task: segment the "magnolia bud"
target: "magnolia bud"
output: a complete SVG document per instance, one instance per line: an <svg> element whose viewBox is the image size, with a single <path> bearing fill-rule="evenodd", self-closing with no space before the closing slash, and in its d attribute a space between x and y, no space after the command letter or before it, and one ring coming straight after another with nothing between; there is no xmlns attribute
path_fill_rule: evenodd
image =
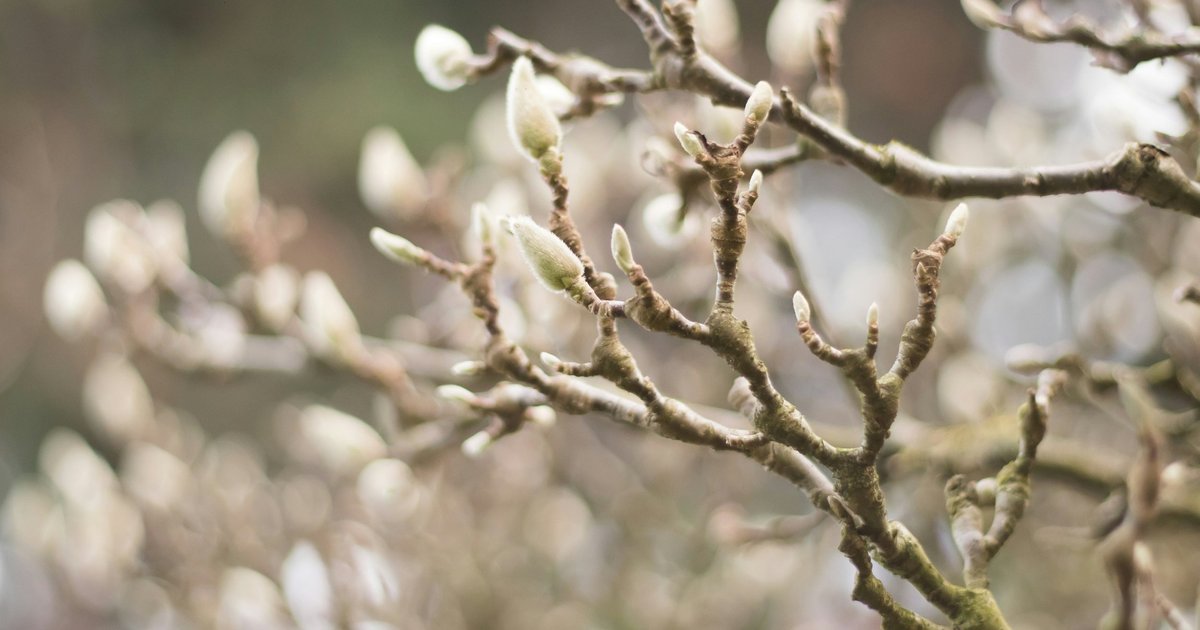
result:
<svg viewBox="0 0 1200 630"><path fill-rule="evenodd" d="M584 269L580 260L560 238L550 231L536 224L530 217L511 217L507 224L511 233L516 237L522 255L541 283L551 291L562 291L574 284L583 275Z"/></svg>
<svg viewBox="0 0 1200 630"><path fill-rule="evenodd" d="M506 104L508 127L512 141L532 159L536 161L549 151L557 148L561 141L562 133L558 119L538 88L532 64L527 57L520 57L514 62L507 87Z"/></svg>
<svg viewBox="0 0 1200 630"><path fill-rule="evenodd" d="M309 405L300 414L298 427L301 437L324 468L335 475L355 474L367 464L386 455L387 447L382 437L369 425L360 419L335 409L321 405Z"/></svg>
<svg viewBox="0 0 1200 630"><path fill-rule="evenodd" d="M414 53L417 67L427 83L436 88L445 91L453 91L465 84L470 77L470 60L473 54L470 44L458 33L440 25L430 24L423 29L416 39Z"/></svg>
<svg viewBox="0 0 1200 630"><path fill-rule="evenodd" d="M879 320L879 307L877 303L873 302L868 309L867 320L868 327L874 327L878 326Z"/></svg>
<svg viewBox="0 0 1200 630"><path fill-rule="evenodd" d="M990 28L1000 16L1000 12L995 3L991 0L961 0L962 8L965 14L971 22L980 28Z"/></svg>
<svg viewBox="0 0 1200 630"><path fill-rule="evenodd" d="M492 436L486 431L480 431L467 438L461 445L461 449L464 455L473 459L479 457L493 442Z"/></svg>
<svg viewBox="0 0 1200 630"><path fill-rule="evenodd" d="M756 125L760 125L769 115L773 102L773 91L771 85L765 81L759 81L755 86L745 106L744 113L746 120Z"/></svg>
<svg viewBox="0 0 1200 630"><path fill-rule="evenodd" d="M674 128L674 132L678 140L685 151L694 158L703 153L705 149L703 144L696 133L690 130L680 122L676 122Z"/></svg>
<svg viewBox="0 0 1200 630"><path fill-rule="evenodd" d="M695 35L699 43L708 50L721 55L730 53L737 48L739 41L739 21L736 8L732 0L703 0L696 5L694 17L695 29Z"/></svg>
<svg viewBox="0 0 1200 630"><path fill-rule="evenodd" d="M185 214L179 204L170 200L160 200L150 205L146 210L147 228L150 245L162 260L176 260L187 263L189 259L189 251L187 239Z"/></svg>
<svg viewBox="0 0 1200 630"><path fill-rule="evenodd" d="M647 234L659 247L670 250L676 250L700 231L700 216L693 212L680 219L680 213L682 201L679 195L674 193L667 193L651 199L642 210L642 222Z"/></svg>
<svg viewBox="0 0 1200 630"><path fill-rule="evenodd" d="M471 208L471 229L484 247L494 245L495 218L486 204L482 203L474 203Z"/></svg>
<svg viewBox="0 0 1200 630"><path fill-rule="evenodd" d="M766 42L769 59L777 66L792 74L802 74L812 67L817 24L825 7L821 0L779 0L768 21Z"/></svg>
<svg viewBox="0 0 1200 630"><path fill-rule="evenodd" d="M478 361L461 361L451 366L451 373L458 376L473 376L478 375L486 371L487 367L485 363Z"/></svg>
<svg viewBox="0 0 1200 630"><path fill-rule="evenodd" d="M131 441L144 438L151 429L155 419L154 403L147 385L137 370L124 356L116 354L103 354L94 361L84 378L82 395L85 415L91 425L117 445L123 445Z"/></svg>
<svg viewBox="0 0 1200 630"><path fill-rule="evenodd" d="M300 310L302 319L310 330L315 351L326 358L345 357L358 348L361 342L358 323L352 311L329 276L322 271L312 271L305 276Z"/></svg>
<svg viewBox="0 0 1200 630"><path fill-rule="evenodd" d="M334 627L334 596L328 568L315 546L310 542L302 540L294 545L280 567L280 583L289 609L299 628L310 629Z"/></svg>
<svg viewBox="0 0 1200 630"><path fill-rule="evenodd" d="M206 227L217 236L226 237L242 231L252 225L261 203L257 173L258 145L253 136L246 131L238 131L227 137L215 150L204 169L199 186L199 210Z"/></svg>
<svg viewBox="0 0 1200 630"><path fill-rule="evenodd" d="M763 175L761 171L756 169L751 176L747 187L747 191L757 195L760 191L763 180Z"/></svg>
<svg viewBox="0 0 1200 630"><path fill-rule="evenodd" d="M800 291L796 291L793 296L792 300L795 317L798 323L805 323L809 321L811 316L811 308L806 298Z"/></svg>
<svg viewBox="0 0 1200 630"><path fill-rule="evenodd" d="M534 424L543 427L549 427L554 425L557 420L557 413L552 407L545 405L538 405L526 409L524 413L526 419Z"/></svg>
<svg viewBox="0 0 1200 630"><path fill-rule="evenodd" d="M993 477L988 477L980 480L975 483L975 491L978 502L982 505L991 505L995 503L996 495L998 488L997 480Z"/></svg>
<svg viewBox="0 0 1200 630"><path fill-rule="evenodd" d="M361 472L357 481L357 494L359 499L372 515L386 523L394 523L403 520L414 513L420 506L422 495L422 489L410 467L401 460L389 458L372 461Z"/></svg>
<svg viewBox="0 0 1200 630"><path fill-rule="evenodd" d="M215 626L223 628L268 627L284 627L286 615L282 596L276 584L261 573L245 567L233 567L224 570L221 576L218 599L215 608Z"/></svg>
<svg viewBox="0 0 1200 630"><path fill-rule="evenodd" d="M540 358L541 362L553 371L557 372L563 364L562 360L558 357L548 352L540 352Z"/></svg>
<svg viewBox="0 0 1200 630"><path fill-rule="evenodd" d="M623 272L627 274L631 273L635 265L628 236L623 228L618 224L613 226L611 241L611 247L613 258L617 265Z"/></svg>
<svg viewBox="0 0 1200 630"><path fill-rule="evenodd" d="M254 292L255 311L259 319L272 330L280 330L293 318L299 296L300 280L296 271L290 267L280 264L265 267L258 275L255 281Z"/></svg>
<svg viewBox="0 0 1200 630"><path fill-rule="evenodd" d="M396 262L413 265L419 265L429 255L424 250L418 247L405 238L391 233L379 227L375 227L370 230L370 240L373 246L386 257Z"/></svg>
<svg viewBox="0 0 1200 630"><path fill-rule="evenodd" d="M66 341L76 341L97 328L105 316L107 309L105 297L98 283L90 271L77 260L65 260L58 263L48 276L43 295L43 307L51 328Z"/></svg>
<svg viewBox="0 0 1200 630"><path fill-rule="evenodd" d="M967 204L961 202L951 214L946 224L944 234L957 239L963 234L969 218L969 210Z"/></svg>
<svg viewBox="0 0 1200 630"><path fill-rule="evenodd" d="M132 225L137 225L146 219L144 213L138 204L125 200L117 200L95 207L89 214L86 222L84 240L84 260L100 279L115 285L125 292L132 295L142 292L155 278L158 272L155 255L151 245Z"/></svg>
<svg viewBox="0 0 1200 630"><path fill-rule="evenodd" d="M464 403L468 405L476 405L479 401L478 397L471 391L461 386L450 384L438 386L435 391L436 395L445 399Z"/></svg>
<svg viewBox="0 0 1200 630"><path fill-rule="evenodd" d="M364 138L361 149L358 176L359 193L365 205L372 213L383 218L404 217L420 207L425 198L427 186L424 173L409 151L399 133L390 127L375 127L368 131Z"/></svg>

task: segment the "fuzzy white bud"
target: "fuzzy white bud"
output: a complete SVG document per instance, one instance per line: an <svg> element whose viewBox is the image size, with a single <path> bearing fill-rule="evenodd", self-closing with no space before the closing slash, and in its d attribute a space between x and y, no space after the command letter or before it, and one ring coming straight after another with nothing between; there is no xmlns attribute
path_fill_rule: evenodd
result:
<svg viewBox="0 0 1200 630"><path fill-rule="evenodd" d="M993 477L989 477L978 480L975 484L975 490L977 498L980 504L985 505L991 505L995 503L996 495L998 488L997 480Z"/></svg>
<svg viewBox="0 0 1200 630"><path fill-rule="evenodd" d="M543 427L549 427L554 425L557 420L557 413L552 407L545 405L529 407L524 414L526 419L536 425Z"/></svg>
<svg viewBox="0 0 1200 630"><path fill-rule="evenodd" d="M379 227L371 228L369 236L372 244L378 251L388 258L396 262L413 265L419 265L427 257L427 252L401 236L393 234Z"/></svg>
<svg viewBox="0 0 1200 630"><path fill-rule="evenodd" d="M631 247L628 236L623 228L618 224L613 225L611 240L611 250L613 258L617 265L623 272L627 274L631 273L636 263L633 258Z"/></svg>
<svg viewBox="0 0 1200 630"><path fill-rule="evenodd" d="M483 362L477 361L463 361L454 364L451 368L451 373L458 376L473 376L478 375L486 371L487 367Z"/></svg>
<svg viewBox="0 0 1200 630"><path fill-rule="evenodd" d="M494 245L495 235L495 218L488 206L480 201L471 206L471 228L474 234L481 244L485 246L490 246Z"/></svg>
<svg viewBox="0 0 1200 630"><path fill-rule="evenodd" d="M695 35L700 44L706 49L719 55L727 54L735 51L739 43L739 19L735 4L732 0L703 0L696 5L695 14Z"/></svg>
<svg viewBox="0 0 1200 630"><path fill-rule="evenodd" d="M178 203L170 200L160 200L150 205L146 211L146 226L150 245L162 261L176 260L187 263L189 259L189 251L187 239L185 213Z"/></svg>
<svg viewBox="0 0 1200 630"><path fill-rule="evenodd" d="M427 83L440 90L453 91L465 84L470 77L470 60L473 54L470 44L457 32L437 24L430 24L423 29L416 39L414 50L416 65Z"/></svg>
<svg viewBox="0 0 1200 630"><path fill-rule="evenodd" d="M300 308L301 317L311 333L311 341L317 353L327 358L346 358L360 347L361 341L358 323L352 311L329 276L322 271L312 271L305 276Z"/></svg>
<svg viewBox="0 0 1200 630"><path fill-rule="evenodd" d="M465 456L473 459L479 457L493 442L492 436L487 431L480 431L467 438L461 445L461 450Z"/></svg>
<svg viewBox="0 0 1200 630"><path fill-rule="evenodd" d="M255 279L254 292L255 311L259 319L272 330L281 330L294 316L300 293L300 278L293 268L280 264L274 264L263 269Z"/></svg>
<svg viewBox="0 0 1200 630"><path fill-rule="evenodd" d="M763 175L761 171L756 169L751 176L747 187L747 191L757 195L760 191L763 180Z"/></svg>
<svg viewBox="0 0 1200 630"><path fill-rule="evenodd" d="M85 415L90 424L115 444L124 445L131 441L143 438L151 431L155 418L154 403L147 385L135 367L123 355L108 353L100 355L88 370L84 379L82 395Z"/></svg>
<svg viewBox="0 0 1200 630"><path fill-rule="evenodd" d="M478 397L471 391L461 386L450 384L437 387L435 391L437 396L448 400L460 402L470 405L476 405L479 401Z"/></svg>
<svg viewBox="0 0 1200 630"><path fill-rule="evenodd" d="M960 203L953 211L950 215L945 227L944 233L956 239L963 234L969 218L969 210L966 203Z"/></svg>
<svg viewBox="0 0 1200 630"><path fill-rule="evenodd" d="M879 307L877 303L873 302L868 308L867 321L868 327L874 327L878 326L879 320Z"/></svg>
<svg viewBox="0 0 1200 630"><path fill-rule="evenodd" d="M83 264L75 260L65 260L58 263L48 276L43 295L43 307L50 326L59 336L68 341L75 341L95 330L105 317L107 305L103 292L93 275Z"/></svg>
<svg viewBox="0 0 1200 630"><path fill-rule="evenodd" d="M136 203L125 200L116 200L97 206L89 213L85 227L83 259L99 279L117 286L124 292L133 295L145 290L155 278L158 272L156 255L150 242L132 226L142 224L146 219L142 208Z"/></svg>
<svg viewBox="0 0 1200 630"><path fill-rule="evenodd" d="M207 228L216 236L227 237L247 229L253 224L261 203L257 170L259 147L254 137L249 132L239 131L227 137L215 150L206 165L200 180L198 200L200 215Z"/></svg>
<svg viewBox="0 0 1200 630"><path fill-rule="evenodd" d="M795 316L798 323L809 322L811 315L811 309L809 303L805 297L800 291L796 291L793 296L792 303Z"/></svg>
<svg viewBox="0 0 1200 630"><path fill-rule="evenodd" d="M377 216L384 218L407 217L420 208L426 196L427 184L423 170L413 157L398 132L394 128L380 126L370 129L365 136L361 148L358 176L358 185L360 196L368 209Z"/></svg>
<svg viewBox="0 0 1200 630"><path fill-rule="evenodd" d="M823 0L780 0L768 19L766 43L769 58L775 65L792 74L801 74L808 71L813 65L817 26L825 7Z"/></svg>
<svg viewBox="0 0 1200 630"><path fill-rule="evenodd" d="M540 358L541 362L553 371L557 372L563 363L560 358L548 352L540 352Z"/></svg>
<svg viewBox="0 0 1200 630"><path fill-rule="evenodd" d="M694 158L704 152L704 146L696 133L690 130L680 122L676 122L674 126L674 132L680 144L687 153Z"/></svg>
<svg viewBox="0 0 1200 630"><path fill-rule="evenodd" d="M423 494L421 486L410 467L401 460L389 458L384 458L369 463L359 475L356 486L357 496L369 513L385 523L397 523L412 515L420 506Z"/></svg>
<svg viewBox="0 0 1200 630"><path fill-rule="evenodd" d="M520 57L514 62L507 86L506 99L506 111L509 132L514 144L535 162L549 151L557 149L562 139L562 133L559 120L539 89L531 60L526 57Z"/></svg>
<svg viewBox="0 0 1200 630"><path fill-rule="evenodd" d="M759 81L755 86L750 96L745 105L744 113L746 120L756 125L760 125L765 121L769 114L773 103L773 90L770 84L765 81Z"/></svg>
<svg viewBox="0 0 1200 630"><path fill-rule="evenodd" d="M574 284L584 273L583 265L579 259L562 240L552 232L538 225L528 216L510 218L507 223L509 230L516 238L522 255L541 283L551 291L562 291Z"/></svg>
<svg viewBox="0 0 1200 630"><path fill-rule="evenodd" d="M961 0L962 9L969 20L979 28L990 28L1000 16L1000 12L998 6L991 0Z"/></svg>
<svg viewBox="0 0 1200 630"><path fill-rule="evenodd" d="M289 609L299 628L307 629L328 628L334 627L334 594L328 568L315 546L310 542L302 540L294 545L280 567L280 583Z"/></svg>
<svg viewBox="0 0 1200 630"><path fill-rule="evenodd" d="M299 419L299 433L305 444L310 448L324 468L335 475L357 474L365 465L386 455L387 447L383 439L375 429L362 420L333 408L321 405L310 405L301 412Z"/></svg>

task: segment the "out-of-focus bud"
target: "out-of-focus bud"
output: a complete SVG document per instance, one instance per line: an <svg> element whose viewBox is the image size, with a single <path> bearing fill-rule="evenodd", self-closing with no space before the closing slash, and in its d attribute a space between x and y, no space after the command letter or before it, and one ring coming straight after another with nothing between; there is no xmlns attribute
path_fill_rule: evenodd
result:
<svg viewBox="0 0 1200 630"><path fill-rule="evenodd" d="M800 291L796 291L793 296L792 303L795 317L798 323L805 323L809 321L811 316L811 308L808 301Z"/></svg>
<svg viewBox="0 0 1200 630"><path fill-rule="evenodd" d="M43 295L43 307L51 328L66 341L75 341L95 330L103 320L107 311L105 296L93 275L83 264L75 260L65 260L58 263L48 276Z"/></svg>
<svg viewBox="0 0 1200 630"><path fill-rule="evenodd" d="M359 500L371 515L385 523L397 523L409 517L419 508L423 495L420 485L408 465L398 459L384 458L370 463L363 469L358 478L356 487Z"/></svg>
<svg viewBox="0 0 1200 630"><path fill-rule="evenodd" d="M452 374L459 376L473 376L481 374L487 370L487 365L480 361L463 361L455 364L451 367Z"/></svg>
<svg viewBox="0 0 1200 630"><path fill-rule="evenodd" d="M85 225L84 248L84 261L100 279L115 285L128 294L140 294L157 276L157 267L150 244L131 225L145 220L144 213L138 204L125 200L117 200L97 206L89 214Z"/></svg>
<svg viewBox="0 0 1200 630"><path fill-rule="evenodd" d="M483 246L490 246L494 245L495 219L487 205L483 203L474 203L471 208L471 227L476 237Z"/></svg>
<svg viewBox="0 0 1200 630"><path fill-rule="evenodd" d="M281 330L294 316L300 290L300 279L294 268L281 264L274 264L262 270L256 278L254 292L255 309L260 320L272 330Z"/></svg>
<svg viewBox="0 0 1200 630"><path fill-rule="evenodd" d="M978 500L981 505L992 505L995 503L997 488L998 488L996 480L993 476L979 480L975 484L975 489Z"/></svg>
<svg viewBox="0 0 1200 630"><path fill-rule="evenodd" d="M396 262L412 265L419 265L428 253L408 240L398 235L393 234L379 227L375 227L370 230L370 240L373 246L386 257Z"/></svg>
<svg viewBox="0 0 1200 630"><path fill-rule="evenodd" d="M561 359L552 353L546 352L541 352L539 356L541 362L553 371L558 371L563 363Z"/></svg>
<svg viewBox="0 0 1200 630"><path fill-rule="evenodd" d="M561 127L558 119L538 88L532 63L527 57L520 57L513 64L512 71L508 82L506 96L506 109L509 132L515 145L534 161L538 161L549 151L557 148L561 141L562 135Z"/></svg>
<svg viewBox="0 0 1200 630"><path fill-rule="evenodd" d="M687 153L694 158L704 152L704 146L696 133L690 130L680 122L676 122L673 129L676 136L680 144Z"/></svg>
<svg viewBox="0 0 1200 630"><path fill-rule="evenodd" d="M546 427L553 426L557 420L557 413L552 407L545 405L540 405L531 407L525 410L525 417L529 422L542 427Z"/></svg>
<svg viewBox="0 0 1200 630"><path fill-rule="evenodd" d="M288 625L281 595L275 583L265 576L251 569L243 567L234 567L225 570L221 577L216 616L216 627L223 629L254 628L282 628Z"/></svg>
<svg viewBox="0 0 1200 630"><path fill-rule="evenodd" d="M873 302L868 309L867 320L868 327L874 327L878 326L879 320L879 307L877 303Z"/></svg>
<svg viewBox="0 0 1200 630"><path fill-rule="evenodd" d="M204 359L208 365L216 369L234 370L246 356L247 334L246 323L240 310L232 305L224 304L214 304L209 307L193 331L203 350Z"/></svg>
<svg viewBox="0 0 1200 630"><path fill-rule="evenodd" d="M122 484L131 497L144 506L148 506L166 512L172 510L186 498L193 475L189 467L176 456L157 446L143 442L133 442L123 451L120 476Z"/></svg>
<svg viewBox="0 0 1200 630"><path fill-rule="evenodd" d="M56 428L44 439L39 450L38 463L43 473L67 501L77 506L94 506L117 489L116 475L106 461L97 454L79 434L64 428Z"/></svg>
<svg viewBox="0 0 1200 630"><path fill-rule="evenodd" d="M969 210L966 203L959 203L950 215L944 230L944 234L957 239L963 234L969 218Z"/></svg>
<svg viewBox="0 0 1200 630"><path fill-rule="evenodd" d="M177 202L170 200L161 200L152 204L147 208L146 215L150 243L154 250L161 258L169 260L173 259L187 263L189 259L189 250L187 238L185 213Z"/></svg>
<svg viewBox="0 0 1200 630"><path fill-rule="evenodd" d="M305 276L300 308L302 319L311 332L311 341L315 351L325 358L348 358L361 347L361 341L359 327L355 316L331 279L326 273L319 271L312 271Z"/></svg>
<svg viewBox="0 0 1200 630"><path fill-rule="evenodd" d="M321 465L332 474L340 476L358 473L365 465L386 455L387 447L381 436L370 426L360 419L335 409L321 405L310 405L302 410L299 419L299 431L305 443L317 457Z"/></svg>
<svg viewBox="0 0 1200 630"><path fill-rule="evenodd" d="M5 537L22 548L39 552L48 552L53 544L55 533L53 525L57 516L61 515L53 490L40 480L22 479L11 486L4 502L2 520Z"/></svg>
<svg viewBox="0 0 1200 630"><path fill-rule="evenodd" d="M669 250L676 250L691 239L699 232L700 224L698 215L693 212L680 219L680 209L682 201L678 194L667 193L654 198L646 204L642 211L642 222L647 234L657 246Z"/></svg>
<svg viewBox="0 0 1200 630"><path fill-rule="evenodd" d="M487 431L479 431L462 442L461 446L461 450L466 457L474 459L478 457L494 442L492 437Z"/></svg>
<svg viewBox="0 0 1200 630"><path fill-rule="evenodd" d="M198 200L200 215L207 228L214 234L221 237L228 237L247 230L253 225L261 203L257 170L259 150L255 137L245 131L238 131L227 137L216 149L208 161L200 180Z"/></svg>
<svg viewBox="0 0 1200 630"><path fill-rule="evenodd" d="M1000 11L997 5L991 0L962 0L961 4L964 12L971 22L980 28L989 28L1000 16Z"/></svg>
<svg viewBox="0 0 1200 630"><path fill-rule="evenodd" d="M441 25L431 24L423 29L416 39L414 50L416 65L427 83L436 88L445 91L453 91L465 84L470 78L470 60L473 54L470 44L458 33Z"/></svg>
<svg viewBox="0 0 1200 630"><path fill-rule="evenodd" d="M107 438L119 445L145 437L150 431L154 421L154 405L150 392L138 371L123 355L107 353L98 357L86 373L83 384L82 394L85 416L94 427Z"/></svg>
<svg viewBox="0 0 1200 630"><path fill-rule="evenodd" d="M700 44L709 51L718 55L724 55L733 52L739 44L739 18L733 0L702 0L696 5L694 26L696 37Z"/></svg>
<svg viewBox="0 0 1200 630"><path fill-rule="evenodd" d="M461 386L450 384L438 386L435 391L436 395L445 399L464 403L468 405L476 405L479 401L478 397L472 392Z"/></svg>
<svg viewBox="0 0 1200 630"><path fill-rule="evenodd" d="M624 229L618 224L613 226L611 241L611 249L613 258L617 265L624 273L628 274L633 270L635 263L633 257L630 243L627 235Z"/></svg>
<svg viewBox="0 0 1200 630"><path fill-rule="evenodd" d="M565 114L573 107L576 101L575 94L566 86L554 76L546 74L536 75L535 82L544 102L556 116Z"/></svg>
<svg viewBox="0 0 1200 630"><path fill-rule="evenodd" d="M294 545L283 562L280 571L280 581L285 599L289 609L299 628L303 630L314 630L334 627L334 613L333 592L328 569L319 552L311 542L302 539Z"/></svg>
<svg viewBox="0 0 1200 630"><path fill-rule="evenodd" d="M747 187L747 191L755 194L759 194L763 180L763 175L761 171L756 169L751 176Z"/></svg>
<svg viewBox="0 0 1200 630"><path fill-rule="evenodd" d="M765 121L770 112L773 102L773 91L771 85L765 81L759 81L755 86L745 106L744 113L746 119L754 124L759 125Z"/></svg>
<svg viewBox="0 0 1200 630"><path fill-rule="evenodd" d="M359 193L366 207L377 216L384 218L406 218L420 208L427 195L427 183L423 170L413 157L398 132L393 128L382 126L370 129L365 136L361 148L358 176Z"/></svg>
<svg viewBox="0 0 1200 630"><path fill-rule="evenodd" d="M573 285L584 273L583 265L567 245L552 232L538 225L528 216L508 218L507 228L516 238L522 255L541 283L550 291L561 291Z"/></svg>
<svg viewBox="0 0 1200 630"><path fill-rule="evenodd" d="M770 60L777 66L790 73L801 74L812 68L817 26L825 4L820 0L780 0L770 16L767 27L767 49Z"/></svg>

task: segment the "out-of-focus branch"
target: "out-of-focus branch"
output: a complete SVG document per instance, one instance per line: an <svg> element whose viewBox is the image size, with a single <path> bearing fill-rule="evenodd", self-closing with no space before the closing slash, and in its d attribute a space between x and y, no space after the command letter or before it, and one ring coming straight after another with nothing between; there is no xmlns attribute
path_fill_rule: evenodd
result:
<svg viewBox="0 0 1200 630"><path fill-rule="evenodd" d="M1144 61L1187 55L1200 52L1200 39L1191 31L1172 36L1164 34L1151 26L1143 16L1142 27L1119 35L1106 32L1097 24L1083 16L1075 15L1063 22L1057 22L1046 13L1040 0L1026 0L1016 3L1011 12L1005 13L991 0L962 0L964 11L973 22L982 28L994 28L1006 30L1028 40L1039 42L1072 42L1090 49L1098 64L1125 73Z"/></svg>

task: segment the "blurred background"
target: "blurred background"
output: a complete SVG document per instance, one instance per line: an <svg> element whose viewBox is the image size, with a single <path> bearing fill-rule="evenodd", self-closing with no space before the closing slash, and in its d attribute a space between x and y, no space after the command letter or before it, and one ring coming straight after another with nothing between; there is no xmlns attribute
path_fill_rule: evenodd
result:
<svg viewBox="0 0 1200 630"><path fill-rule="evenodd" d="M304 210L308 229L282 256L299 270L327 270L369 334L412 338L470 356L471 335L447 328L470 320L469 307L424 275L390 265L369 246L366 231L380 220L365 209L356 186L362 137L375 125L394 126L420 163L463 160L478 176L462 180L456 222L504 176L516 177L535 217L545 216L546 197L527 164L487 166L489 136L505 134L481 108L504 89L500 76L448 93L427 86L413 64L413 42L424 25L437 22L458 31L480 52L488 29L498 24L558 51L577 50L617 66L646 67L645 45L612 2L505 0L202 3L183 0L5 0L0 7L0 493L39 470L39 447L56 426L77 430L111 465L121 468L122 450L97 439L84 414L80 388L98 344L65 342L48 330L42 310L42 285L57 260L80 257L88 210L110 199L177 200L185 209L192 269L222 286L241 271L226 245L205 231L195 211L199 175L214 148L234 130L248 130L259 140L261 190L275 203ZM379 628L876 627L877 617L848 598L853 570L836 552L836 528L818 528L801 539L742 546L721 541L721 523L808 513L805 497L748 463L611 426L600 418L562 418L549 432L524 431L495 445L480 462L449 455L413 468L422 506L389 527L350 527L340 484L288 463L279 441L278 405L319 402L365 418L373 414L371 388L321 369L294 376L195 377L137 361L154 399L197 427L211 441L190 465L209 482L273 495L267 526L249 509L243 525L261 537L232 543L218 532L238 529L237 501L225 527L186 527L213 566L186 579L171 574L170 544L153 540L156 515L142 514L149 555L104 589L8 545L0 574L0 628L237 627L193 612L233 591L264 594L274 586L217 569L243 564L279 583L285 562L361 585L339 605L334 625ZM905 410L933 428L985 422L1014 413L1026 385L1002 366L1006 350L1018 344L1070 342L1090 358L1149 364L1169 355L1164 338L1196 340L1196 313L1165 313L1163 294L1200 271L1197 223L1109 195L979 203L967 238L947 261L940 346L909 388ZM1068 46L1037 46L975 29L955 2L855 0L842 37L850 131L871 142L901 141L951 163L1024 165L1098 159L1130 140L1183 134L1186 124L1170 100L1186 79L1172 64L1146 64L1127 76L1088 66L1088 53ZM936 203L898 199L844 168L808 162L771 181L760 205L795 243L834 341L854 344L871 300L883 308L884 348L892 348L913 307L907 255L936 236L948 208ZM1092 627L1108 605L1102 568L1084 547L1053 532L1087 525L1100 494L1049 485L1039 485L1026 523L994 564L997 596L1017 627ZM646 136L669 138L671 121L717 125L721 115L683 95L650 95L592 120L573 123L565 148L577 215L593 252L605 252L611 222L636 223L647 200L669 188L634 170ZM793 335L785 271L756 251L743 308L784 392L809 416L832 427L857 428L853 404ZM941 507L945 468L918 458L899 464L890 504L948 571L958 566ZM730 379L723 366L698 351L631 330L631 349L659 357L648 364L663 388L685 400L722 407ZM698 313L712 293L706 244L654 254L645 234L631 229L635 250L670 298ZM724 57L738 73L804 91L812 77L772 66L764 45L772 0L737 2L742 48ZM1064 402L1062 433L1130 454L1132 430L1113 418L1088 421L1113 402ZM1187 529L1166 532L1158 543L1175 554L1162 580L1181 607L1195 601L1196 539ZM546 330L527 306L528 347L582 360L591 334L579 321ZM456 253L461 243L416 220L411 232L438 253ZM1054 4L1060 15L1083 9L1099 20L1114 17L1116 2ZM277 625L305 624L291 598L322 597L294 585ZM377 562L343 549L379 551ZM919 607L915 593L900 590L904 603ZM313 540L320 558L295 544ZM559 304L557 318L579 315Z"/></svg>

